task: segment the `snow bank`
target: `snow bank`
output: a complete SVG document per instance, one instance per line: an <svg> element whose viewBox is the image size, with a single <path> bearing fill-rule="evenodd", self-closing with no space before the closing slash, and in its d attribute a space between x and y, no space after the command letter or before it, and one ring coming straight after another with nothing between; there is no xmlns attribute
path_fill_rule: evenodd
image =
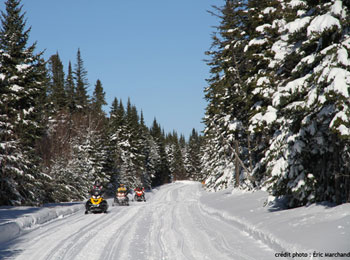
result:
<svg viewBox="0 0 350 260"><path fill-rule="evenodd" d="M55 219L64 217L72 214L83 209L85 205L82 203L66 203L68 204L50 205L41 208L25 207L0 207L0 244L4 242L8 241L18 236L27 230L34 228L38 225L43 224L47 222Z"/></svg>
<svg viewBox="0 0 350 260"><path fill-rule="evenodd" d="M335 207L324 204L314 204L308 207L303 207L287 210L283 210L270 205L264 206L268 201L268 193L263 191L250 192L246 192L229 189L221 192L206 194L200 198L202 212L235 225L255 238L262 241L275 250L276 254L285 253L284 259L334 259L326 257L326 254L346 254L340 259L350 259L350 204L345 204Z"/></svg>

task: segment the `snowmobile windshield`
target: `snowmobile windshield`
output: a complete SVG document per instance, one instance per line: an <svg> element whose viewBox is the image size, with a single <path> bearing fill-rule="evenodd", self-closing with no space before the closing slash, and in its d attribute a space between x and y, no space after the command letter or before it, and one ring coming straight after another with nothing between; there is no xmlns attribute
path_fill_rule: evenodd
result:
<svg viewBox="0 0 350 260"><path fill-rule="evenodd" d="M94 190L92 193L92 195L98 197L96 196L100 196L100 191L98 190Z"/></svg>

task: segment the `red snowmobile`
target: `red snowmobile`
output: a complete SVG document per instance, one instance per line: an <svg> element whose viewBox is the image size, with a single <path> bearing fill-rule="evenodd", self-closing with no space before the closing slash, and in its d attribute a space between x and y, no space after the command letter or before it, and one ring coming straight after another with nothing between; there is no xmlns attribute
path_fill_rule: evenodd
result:
<svg viewBox="0 0 350 260"><path fill-rule="evenodd" d="M138 188L134 189L135 193L134 198L135 201L142 201L146 202L146 200L144 192L144 188Z"/></svg>

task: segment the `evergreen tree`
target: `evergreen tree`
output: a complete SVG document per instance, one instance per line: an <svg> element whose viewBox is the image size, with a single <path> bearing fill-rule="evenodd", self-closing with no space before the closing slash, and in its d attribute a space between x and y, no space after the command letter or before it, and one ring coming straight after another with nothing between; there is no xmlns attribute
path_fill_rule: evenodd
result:
<svg viewBox="0 0 350 260"><path fill-rule="evenodd" d="M156 148L155 143L150 133L148 128L146 126L144 120L143 112L141 110L140 121L140 148L142 152L143 166L143 170L141 178L141 185L149 189L152 185L152 179L155 175L155 166L159 160L159 154L157 149Z"/></svg>
<svg viewBox="0 0 350 260"><path fill-rule="evenodd" d="M42 197L42 184L43 180L46 176L40 172L39 166L39 158L35 150L35 146L43 134L44 130L44 115L40 109L42 107L41 103L45 102L46 84L47 75L41 53L34 55L35 44L27 47L30 29L25 29L26 25L19 0L9 0L5 2L6 12L1 12L1 24L0 39L1 61L0 71L1 79L1 116L2 124L1 142L4 142L4 146L5 152L1 159L5 160L0 164L8 166L2 168L2 191L10 191L4 204L37 203ZM11 158L10 151L16 151L17 155Z"/></svg>
<svg viewBox="0 0 350 260"><path fill-rule="evenodd" d="M167 137L165 141L166 143L166 150L170 173L171 173L173 181L186 179L186 173L184 165L183 157L182 152L177 133L175 131L171 134L167 135Z"/></svg>
<svg viewBox="0 0 350 260"><path fill-rule="evenodd" d="M155 151L156 149L159 155L159 160L157 160L157 164L158 163L155 167L155 175L153 179L152 180L152 186L158 186L167 183L169 183L171 179L171 175L165 149L165 139L164 132L161 128L155 118L152 125L150 129L150 133L156 145Z"/></svg>
<svg viewBox="0 0 350 260"><path fill-rule="evenodd" d="M275 65L281 68L280 72L283 77L279 80L277 92L273 96L272 104L278 111L276 120L280 125L273 138L270 149L264 158L270 178L270 191L277 197L287 198L289 207L301 206L311 202L326 200L339 203L349 200L350 188L348 174L349 170L347 153L349 145L349 90L350 79L348 52L349 54L349 11L348 7L338 8L343 2L339 1L317 3L308 0L306 4L290 5L286 7L286 23L279 42L275 43L275 50L283 54ZM321 22L327 19L327 25Z"/></svg>
<svg viewBox="0 0 350 260"><path fill-rule="evenodd" d="M49 86L48 93L49 91L49 100L53 103L53 107L54 105L56 111L59 111L65 108L67 104L67 97L65 91L65 77L63 69L63 65L61 61L58 53L55 53L57 54L51 56L49 60L50 83Z"/></svg>
<svg viewBox="0 0 350 260"><path fill-rule="evenodd" d="M340 203L349 199L350 189L348 157L349 115L348 89L349 79L349 11L346 1L289 1L285 3L273 0L263 1L252 1L243 2L227 1L225 7L220 9L222 22L218 29L222 38L214 38L214 45L218 48L209 54L214 58L208 64L212 66L210 84L206 91L206 97L209 103L206 112L205 143L203 147L203 168L202 173L206 178L206 183L209 188L215 190L224 188L238 181L233 179L232 174L237 168L230 159L233 153L239 152L245 172L249 172L247 165L252 169L255 177L254 184L267 186L272 194L277 197L286 198L290 207L304 205L311 202L327 200ZM228 3L247 4L245 8L234 8L227 12ZM234 141L239 140L239 148L234 152ZM232 33L231 37L224 33ZM225 27L228 23L231 28Z"/></svg>
<svg viewBox="0 0 350 260"><path fill-rule="evenodd" d="M102 106L107 104L105 100L105 93L103 90L102 84L100 80L97 80L96 83L95 88L94 90L91 104L93 113L97 115L101 115L104 113L102 109Z"/></svg>
<svg viewBox="0 0 350 260"><path fill-rule="evenodd" d="M79 48L77 54L77 58L75 66L75 69L73 73L75 81L76 87L75 98L76 106L79 111L85 111L85 114L89 103L89 98L87 92L88 83L87 78L87 72L85 69L83 61L81 57L81 53Z"/></svg>
<svg viewBox="0 0 350 260"><path fill-rule="evenodd" d="M202 181L203 175L202 177L200 173L201 171L201 138L198 133L195 129L193 129L189 138L188 146L186 152L186 168L187 174L190 179L198 181Z"/></svg>
<svg viewBox="0 0 350 260"><path fill-rule="evenodd" d="M213 58L206 63L211 67L211 78L208 79L209 86L205 89L205 97L208 103L204 120L206 127L204 133L207 149L203 149L203 166L202 176L208 176L206 183L207 188L212 189L220 189L225 188L235 182L237 186L239 182L233 175L234 171L241 175L241 167L235 163L235 153L236 143L241 141L241 146L245 147L244 139L247 135L247 121L250 102L248 98L249 90L244 83L244 74L247 70L247 60L244 54L244 48L249 38L246 32L247 19L245 1L225 1L225 5L222 8L214 7L219 14L212 13L218 16L221 20L220 24L217 28L219 35L214 34L213 39L212 50L205 53ZM249 160L245 151L247 149L241 149L236 151L237 155L244 160Z"/></svg>
<svg viewBox="0 0 350 260"><path fill-rule="evenodd" d="M74 81L73 71L72 69L71 62L69 62L68 68L68 72L67 76L65 80L65 91L67 95L67 102L69 110L71 113L75 111L76 109L76 102L75 97L76 89Z"/></svg>

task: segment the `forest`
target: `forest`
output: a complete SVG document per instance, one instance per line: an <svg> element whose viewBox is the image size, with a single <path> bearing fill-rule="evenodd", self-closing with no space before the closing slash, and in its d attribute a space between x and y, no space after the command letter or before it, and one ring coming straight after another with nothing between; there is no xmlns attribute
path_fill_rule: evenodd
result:
<svg viewBox="0 0 350 260"><path fill-rule="evenodd" d="M174 131L166 134L155 118L151 127L145 125L143 115L130 100L125 101L115 98L111 105L109 115L104 111L103 106L107 105L101 79L96 81L92 95L88 94L88 74L79 48L75 60L65 68L58 53L52 54L48 60L43 60L43 52L37 51L35 44L29 46L30 28L27 24L20 0L9 0L5 2L6 10L2 12L0 38L0 161L1 165L0 188L0 205L40 205L44 203L80 200L85 199L95 180L100 180L108 190L112 193L121 182L131 188L140 185L149 188L173 181L187 179L198 179L200 160L199 156L201 137L194 128L188 139Z"/></svg>
<svg viewBox="0 0 350 260"><path fill-rule="evenodd" d="M338 204L350 201L350 168L349 161L350 113L349 98L350 76L350 16L349 12L350 2L346 0L318 1L308 0L253 0L245 1L229 0L221 7L214 7L212 14L218 16L221 22L213 36L212 47L207 53L211 73L205 93L208 104L205 113L205 123L202 168L202 173L206 178L206 185L209 190L217 191L233 185L245 189L265 189L279 202L289 207L296 207L312 203L326 201Z"/></svg>
<svg viewBox="0 0 350 260"><path fill-rule="evenodd" d="M0 205L24 205L84 199L93 181L98 178L112 191L122 182L131 187L141 185L150 188L177 180L200 180L208 191L218 191L233 186L239 189L252 190L265 189L275 200L291 208L324 201L340 204L350 201L350 105L349 101L350 73L350 0L319 1L307 0L251 0L247 1L227 0L220 6L212 6L208 13L217 17L220 22L214 29L211 46L206 54L210 75L203 93L208 105L203 113L204 131L200 134L194 129L188 139L174 131L166 134L155 118L152 126L146 126L143 115L131 101L115 98L107 115L103 108L106 104L102 80L96 80L92 96L87 94L88 79L81 52L77 50L75 61L64 67L58 52L45 61L42 52L37 52L35 45L27 46L30 33L19 0L6 0L6 11L2 12L0 38L0 160L1 164L0 191Z"/></svg>

